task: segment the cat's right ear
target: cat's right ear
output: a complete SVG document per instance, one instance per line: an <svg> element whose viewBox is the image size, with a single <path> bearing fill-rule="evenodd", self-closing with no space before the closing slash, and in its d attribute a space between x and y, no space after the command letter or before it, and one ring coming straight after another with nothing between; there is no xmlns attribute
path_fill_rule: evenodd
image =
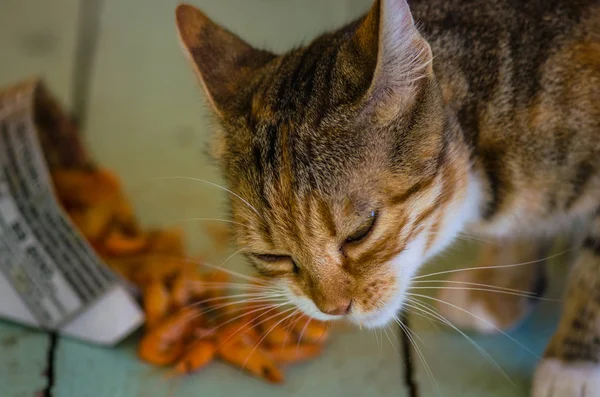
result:
<svg viewBox="0 0 600 397"><path fill-rule="evenodd" d="M176 21L180 39L186 53L190 58L199 77L210 103L218 116L222 119L235 110L244 99L240 96L250 76L276 56L268 52L255 49L235 35L212 21L203 13L195 7L185 4L180 4L176 10Z"/></svg>
<svg viewBox="0 0 600 397"><path fill-rule="evenodd" d="M368 89L364 98L367 103L393 118L396 111L402 108L402 104L411 99L415 92L415 83L424 78L433 75L432 62L433 58L430 46L416 28L407 0L376 0L371 9L358 26L350 42L352 51L347 51L349 68L354 67L355 71L352 75L358 76L367 81Z"/></svg>

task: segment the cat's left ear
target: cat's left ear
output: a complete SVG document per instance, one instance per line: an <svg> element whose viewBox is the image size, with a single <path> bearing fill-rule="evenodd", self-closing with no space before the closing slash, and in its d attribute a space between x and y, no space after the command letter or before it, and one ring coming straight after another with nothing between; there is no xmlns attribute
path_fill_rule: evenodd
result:
<svg viewBox="0 0 600 397"><path fill-rule="evenodd" d="M368 69L369 76L362 76L370 80L369 88L364 98L378 108L397 107L414 93L416 84L419 80L433 75L431 47L418 31L406 0L376 0L371 9L357 28L351 40L354 54L360 54L361 65L370 65Z"/></svg>
<svg viewBox="0 0 600 397"><path fill-rule="evenodd" d="M256 49L231 32L215 23L202 12L193 6L181 3L176 10L176 22L181 42L187 54L192 61L195 69L202 83L205 92L217 116L223 118L235 110L237 105L244 101L243 94L252 75L275 57L272 53Z"/></svg>

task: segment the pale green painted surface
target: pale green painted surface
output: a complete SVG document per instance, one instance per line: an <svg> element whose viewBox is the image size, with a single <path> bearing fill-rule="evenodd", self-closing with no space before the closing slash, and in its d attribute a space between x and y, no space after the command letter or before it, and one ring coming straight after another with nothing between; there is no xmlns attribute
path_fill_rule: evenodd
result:
<svg viewBox="0 0 600 397"><path fill-rule="evenodd" d="M0 397L36 397L41 394L47 385L46 370L47 357L49 348L49 336L39 331L0 321Z"/></svg>
<svg viewBox="0 0 600 397"><path fill-rule="evenodd" d="M415 353L416 376L422 396L491 397L528 397L534 369L555 329L561 310L561 298L568 267L565 263L573 257L568 255L561 255L559 250L549 264L549 285L545 295L545 301L539 301L533 313L525 319L518 328L506 334L486 335L465 332L472 342L455 330L426 319L421 315L411 315L411 327L418 335L415 341L423 355L422 359ZM422 274L433 273L449 269L466 269L477 266L477 246L458 244L462 246L435 261L422 270ZM435 305L443 305L430 299L418 298L422 302ZM424 295L436 296L436 290L418 292ZM443 279L449 275L438 275L429 279ZM433 376L427 373L424 362L426 362Z"/></svg>
<svg viewBox="0 0 600 397"><path fill-rule="evenodd" d="M166 371L141 364L135 356L135 339L129 340L117 349L105 349L82 344L78 342L62 339L58 347L57 356L55 396L64 397L193 397L201 396L220 397L242 396L246 397L305 396L346 396L350 397L375 396L406 396L402 383L402 364L394 349L398 345L396 336L389 334L394 344L392 348L386 336L355 332L335 334L325 354L316 360L304 365L291 366L286 371L286 383L281 386L275 386L247 376L236 369L221 363L214 363L204 370L185 379L165 379Z"/></svg>
<svg viewBox="0 0 600 397"><path fill-rule="evenodd" d="M433 375L439 392L424 368L422 362L418 362L417 378L424 396L489 397L528 397L532 373L553 331L557 317L557 304L545 304L516 331L508 334L522 345L522 347L504 335L487 336L467 334L477 345L489 355L489 360L463 337L455 331L445 327L436 328L430 324L426 324L420 319L414 321L414 328L422 341L416 340ZM532 352L527 351L524 346Z"/></svg>
<svg viewBox="0 0 600 397"><path fill-rule="evenodd" d="M116 170L122 177L143 221L148 224L162 225L176 220L194 217L223 217L222 192L210 186L183 180L156 180L165 176L187 176L219 181L216 171L207 164L203 152L210 129L200 90L177 42L173 13L177 0L105 0L100 16L101 33L90 93L86 137L90 147L101 163ZM222 364L217 364L186 380L165 379L163 371L140 364L135 356L135 338L114 349L100 348L65 339L59 340L55 361L54 397L143 397L316 395L321 396L405 396L402 367L399 355L384 334L369 334L356 331L335 337L327 354L315 362L289 369L287 384L283 388L266 385ZM69 106L75 47L74 37L78 7L77 0L0 0L0 47L3 57L0 67L0 86L40 72L46 77L52 90ZM526 396L536 358L503 336L474 338L513 380L514 386L460 335L450 330L437 331L415 317L412 324L425 346L423 352L438 384L438 394L417 361L417 378L423 397L508 396L513 397ZM370 4L370 0L195 0L208 14L255 44L279 51L309 39L319 32L350 20ZM23 328L0 322L0 397L32 396L47 385L43 376L49 339L44 334L28 331L22 337ZM551 303L546 305L513 336L538 354L552 331L550 324L556 319L557 311ZM184 223L192 249L207 252L213 262L220 263L227 255L212 252L202 222ZM240 267L242 263L234 261L227 266Z"/></svg>
<svg viewBox="0 0 600 397"><path fill-rule="evenodd" d="M0 0L0 88L33 76L41 76L47 83L52 91L59 99L63 103L70 107L71 101L72 78L76 45L76 32L79 7L78 0Z"/></svg>

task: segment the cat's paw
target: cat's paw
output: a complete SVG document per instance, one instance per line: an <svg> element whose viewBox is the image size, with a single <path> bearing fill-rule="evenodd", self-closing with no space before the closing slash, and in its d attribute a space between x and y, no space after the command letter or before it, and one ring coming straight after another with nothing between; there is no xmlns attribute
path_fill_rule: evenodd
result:
<svg viewBox="0 0 600 397"><path fill-rule="evenodd" d="M465 272L455 274L441 288L437 305L440 314L457 327L488 334L512 328L518 324L523 317L529 313L532 307L530 300L526 297L487 291L484 291L485 287L478 287L477 284L481 284L483 280L477 279L477 272Z"/></svg>
<svg viewBox="0 0 600 397"><path fill-rule="evenodd" d="M600 365L595 364L571 363L567 363L555 358L546 358L539 365L534 378L533 384L532 397L600 397Z"/></svg>

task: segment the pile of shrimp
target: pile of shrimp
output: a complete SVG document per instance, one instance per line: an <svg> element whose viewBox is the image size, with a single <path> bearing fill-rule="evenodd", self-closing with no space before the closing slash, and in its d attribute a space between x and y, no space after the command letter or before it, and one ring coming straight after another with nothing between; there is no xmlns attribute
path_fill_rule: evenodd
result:
<svg viewBox="0 0 600 397"><path fill-rule="evenodd" d="M199 370L218 358L271 383L281 383L285 379L281 365L312 359L322 353L328 334L327 325L287 309L280 303L282 294L266 280L248 277L249 283L230 282L230 272L212 266L199 259L186 256L183 233L178 229L143 230L137 221L131 206L123 193L117 176L103 168L86 169L56 169L51 172L57 197L75 225L104 261L116 272L140 291L146 319L145 330L138 347L138 356L144 361L153 365L171 367L174 374L189 374Z"/></svg>

